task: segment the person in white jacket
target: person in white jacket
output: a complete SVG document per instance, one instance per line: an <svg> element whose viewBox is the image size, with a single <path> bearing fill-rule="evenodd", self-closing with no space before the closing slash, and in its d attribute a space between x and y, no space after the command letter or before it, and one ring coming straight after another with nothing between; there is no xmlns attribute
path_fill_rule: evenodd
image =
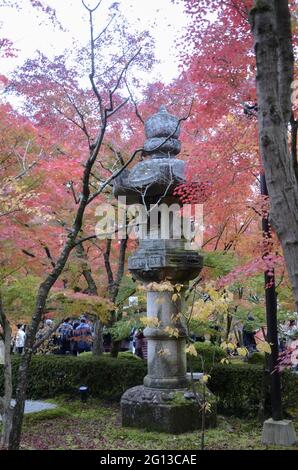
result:
<svg viewBox="0 0 298 470"><path fill-rule="evenodd" d="M18 354L22 354L24 349L25 339L25 337L26 335L22 325L20 324L17 325L18 331L16 337L15 345L16 351Z"/></svg>

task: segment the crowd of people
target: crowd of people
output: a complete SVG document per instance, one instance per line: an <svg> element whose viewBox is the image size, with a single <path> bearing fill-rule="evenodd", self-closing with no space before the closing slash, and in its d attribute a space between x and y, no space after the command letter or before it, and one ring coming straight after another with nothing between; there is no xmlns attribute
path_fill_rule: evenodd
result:
<svg viewBox="0 0 298 470"><path fill-rule="evenodd" d="M94 337L94 326L92 321L83 315L78 319L67 318L60 324L55 327L54 321L50 319L46 319L37 333L35 342L40 343L37 352L43 354L63 354L78 355L82 353L91 351ZM249 313L247 319L242 326L242 338L243 346L247 348L249 355L257 351L257 342L265 340L266 332L266 327L256 331L254 317ZM141 328L134 328L131 332L129 337L124 339L120 345L120 351L129 351L143 359L147 359L147 341ZM298 339L298 320L295 318L291 318L287 321L279 325L279 349L281 352L291 345L291 342ZM11 349L12 353L22 354L24 349L26 334L26 325L18 324L16 333L13 338ZM108 329L104 327L103 334L103 348L106 353L111 351L112 338ZM218 337L214 334L214 338L210 338L210 343L214 339L217 345L218 341ZM196 338L193 340L200 341L205 341L205 338ZM214 332L218 334L219 330Z"/></svg>
<svg viewBox="0 0 298 470"><path fill-rule="evenodd" d="M82 317L78 320L73 320L66 318L56 329L54 321L50 319L46 319L41 326L36 335L36 344L40 343L39 352L46 352L60 354L71 354L75 355L92 350L91 349L93 338L92 324L86 317ZM24 349L26 333L26 325L17 324L17 331L12 342L12 352L18 354L22 354Z"/></svg>
<svg viewBox="0 0 298 470"><path fill-rule="evenodd" d="M43 354L79 355L84 352L88 352L92 350L94 335L94 323L86 317L84 316L77 319L66 318L56 329L54 320L46 319L42 324L36 335L36 344L41 343L36 352ZM129 351L143 359L147 359L147 339L144 337L143 330L135 328L131 332L130 336L122 341L120 345L120 351ZM24 349L26 334L26 325L18 324L17 331L12 340L11 351L16 354L22 354ZM104 328L103 335L103 347L105 352L111 352L112 337L107 328Z"/></svg>

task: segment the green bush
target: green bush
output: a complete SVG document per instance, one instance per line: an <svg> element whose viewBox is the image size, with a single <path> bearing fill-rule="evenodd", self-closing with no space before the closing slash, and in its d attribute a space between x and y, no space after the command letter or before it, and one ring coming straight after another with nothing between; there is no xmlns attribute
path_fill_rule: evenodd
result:
<svg viewBox="0 0 298 470"><path fill-rule="evenodd" d="M90 356L81 357L48 355L49 356L33 356L30 368L30 373L28 385L28 397L33 399L46 398L50 398L62 394L75 394L80 385L85 385L89 387L91 395L106 399L114 400L118 400L125 390L133 386L141 384L146 373L146 362L128 357L113 358L109 356L105 356L98 358L94 358ZM18 367L20 358L14 355L12 359L13 371L13 382L15 388ZM0 395L3 391L3 379L2 366L0 366Z"/></svg>
<svg viewBox="0 0 298 470"><path fill-rule="evenodd" d="M255 364L264 365L265 363L265 354L263 353L257 352L253 352L251 356L248 357L248 363L251 364Z"/></svg>
<svg viewBox="0 0 298 470"><path fill-rule="evenodd" d="M62 394L75 396L78 392L78 386L83 385L89 386L91 396L111 400L119 400L124 391L131 387L142 384L147 369L144 361L125 352L116 359L109 356L94 358L89 355L79 357L50 355L46 356L33 356L30 368L30 374L28 384L28 398L38 399L56 397ZM270 402L268 386L264 386L264 371L262 366L244 363L224 365L217 363L213 367L210 373L211 377L208 383L209 389L216 395L218 402L218 412L225 414L230 414L236 416L257 416L260 411L266 411ZM284 408L293 408L298 407L298 375L286 370L282 375L282 395ZM20 359L19 355L12 357L14 388ZM0 366L0 396L3 392L3 366Z"/></svg>
<svg viewBox="0 0 298 470"><path fill-rule="evenodd" d="M268 375L265 375L263 366L243 363L244 364L232 364L226 365L218 364L212 369L211 376L208 386L218 399L218 412L238 416L256 416L260 413L265 414L270 414L270 406L269 379ZM286 409L292 407L298 406L298 376L290 371L285 371L282 375L282 392L283 408Z"/></svg>
<svg viewBox="0 0 298 470"><path fill-rule="evenodd" d="M143 359L129 351L120 351L118 354L118 358L123 359L128 358L126 359L134 360L138 361ZM93 357L93 355L91 351L89 352L84 352L77 356L77 358L84 358L84 359ZM103 357L109 357L110 355L110 353L106 352L104 354L103 352Z"/></svg>
<svg viewBox="0 0 298 470"><path fill-rule="evenodd" d="M190 360L192 360L192 364L194 372L203 371L203 363L204 365L204 371L208 372L212 368L213 364L218 363L223 359L227 357L227 353L223 349L216 345L210 343L204 342L195 342L194 345L199 356L195 356L189 357L188 355L188 370L190 370Z"/></svg>

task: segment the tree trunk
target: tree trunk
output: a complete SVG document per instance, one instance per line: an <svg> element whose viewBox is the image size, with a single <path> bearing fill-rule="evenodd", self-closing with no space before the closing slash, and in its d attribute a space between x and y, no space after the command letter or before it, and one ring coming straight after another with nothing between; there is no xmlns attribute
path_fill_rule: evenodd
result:
<svg viewBox="0 0 298 470"><path fill-rule="evenodd" d="M80 258L82 266L82 272L85 279L87 283L87 290L84 292L90 295L98 295L98 290L96 284L94 280L90 266L86 252L83 245L79 243L76 247L77 256ZM98 357L102 354L104 350L103 345L103 327L100 319L96 316L94 323L94 332L92 352L93 356Z"/></svg>
<svg viewBox="0 0 298 470"><path fill-rule="evenodd" d="M2 417L2 422L3 426L2 431L0 446L5 449L8 448L9 442L9 437L11 432L12 426L13 406L11 405L12 395L12 378L11 355L11 327L5 314L4 313L1 296L0 297L0 324L3 330L4 348L4 396L0 398L0 413Z"/></svg>
<svg viewBox="0 0 298 470"><path fill-rule="evenodd" d="M9 450L18 450L20 443L23 419L30 365L37 331L43 315L48 295L52 287L61 274L63 270L71 252L75 245L75 241L82 226L83 218L90 194L89 187L89 179L92 166L92 162L89 158L85 167L83 178L83 194L73 222L72 230L69 234L66 242L52 271L40 285L37 294L35 308L31 321L26 333L26 338L24 350L19 369L17 386L16 391L16 403L13 412L13 421L9 441Z"/></svg>
<svg viewBox="0 0 298 470"><path fill-rule="evenodd" d="M268 364L268 368L270 384L271 405L272 417L275 421L282 420L281 380L278 368L277 370L279 350L278 338L277 319L277 300L275 284L275 277L274 270L270 271L268 269L264 272L265 290L266 320L267 324L267 335L266 340L271 346L271 354L266 355L266 361ZM262 217L262 225L264 244L264 257L270 254L269 244L272 236L268 217ZM268 196L267 186L266 183L265 176L262 172L260 176L261 186L261 195Z"/></svg>
<svg viewBox="0 0 298 470"><path fill-rule="evenodd" d="M121 342L122 341L116 340L112 340L111 349L110 353L111 357L117 358L120 350Z"/></svg>
<svg viewBox="0 0 298 470"><path fill-rule="evenodd" d="M103 343L103 329L101 321L97 318L96 317L94 324L94 334L92 352L93 356L97 357L101 356L104 350Z"/></svg>
<svg viewBox="0 0 298 470"><path fill-rule="evenodd" d="M265 0L261 2L257 0L251 12L251 22L253 33L257 67L257 84L260 151L270 199L270 221L281 243L296 302L298 307L298 191L295 171L288 144L287 126L291 115L289 111L289 102L291 93L290 84L293 78L293 55L291 45L291 35L288 2L284 0Z"/></svg>
<svg viewBox="0 0 298 470"><path fill-rule="evenodd" d="M114 275L112 269L110 260L111 250L111 239L107 239L106 244L106 250L104 254L105 267L106 269L108 280L108 286L109 296L112 302L115 303L119 290L120 285L124 272L125 263L125 259L128 237L120 241L120 247L118 265L116 276L116 279L114 279ZM112 339L112 344L110 353L112 357L117 357L120 349L120 341ZM116 311L111 312L111 318L108 326L112 326L120 317L117 318Z"/></svg>

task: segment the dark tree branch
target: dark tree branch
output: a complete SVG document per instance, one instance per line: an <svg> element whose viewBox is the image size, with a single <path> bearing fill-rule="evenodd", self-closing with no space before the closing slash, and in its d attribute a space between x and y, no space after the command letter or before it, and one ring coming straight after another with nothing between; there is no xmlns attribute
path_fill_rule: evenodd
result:
<svg viewBox="0 0 298 470"><path fill-rule="evenodd" d="M98 290L96 284L92 275L92 272L89 264L87 255L84 248L82 244L76 244L75 250L76 249L77 256L80 260L82 269L82 273L87 283L88 288L87 289L86 293L92 295L98 295Z"/></svg>
<svg viewBox="0 0 298 470"><path fill-rule="evenodd" d="M89 6L87 5L86 4L84 0L82 0L82 3L85 8L86 9L90 12L88 13L94 13L99 7L102 1L102 0L99 1L94 8L87 7Z"/></svg>
<svg viewBox="0 0 298 470"><path fill-rule="evenodd" d="M104 261L108 279L108 288L110 292L113 288L114 284L114 278L113 273L110 262L111 246L112 241L109 237L107 240L106 238L106 249L104 253Z"/></svg>
<svg viewBox="0 0 298 470"><path fill-rule="evenodd" d="M34 253L31 253L25 249L22 249L22 251L25 255L30 257L32 258L36 258L36 255L32 254Z"/></svg>
<svg viewBox="0 0 298 470"><path fill-rule="evenodd" d="M94 43L104 34L116 16L116 14L114 14L109 21L105 27L98 35L95 39L94 37Z"/></svg>
<svg viewBox="0 0 298 470"><path fill-rule="evenodd" d="M121 152L115 150L111 144L108 144L108 148L114 153L115 157L122 166L123 164L124 166L125 162L121 154Z"/></svg>
<svg viewBox="0 0 298 470"><path fill-rule="evenodd" d="M131 91L127 81L126 78L124 78L125 84L129 94L131 100L135 108L135 113L136 115L143 125L145 124L144 120L140 114L138 108L137 103L134 98Z"/></svg>
<svg viewBox="0 0 298 470"><path fill-rule="evenodd" d="M53 268L55 267L55 263L53 259L50 251L48 247L44 245L43 244L43 248L45 252L47 257L50 261Z"/></svg>

